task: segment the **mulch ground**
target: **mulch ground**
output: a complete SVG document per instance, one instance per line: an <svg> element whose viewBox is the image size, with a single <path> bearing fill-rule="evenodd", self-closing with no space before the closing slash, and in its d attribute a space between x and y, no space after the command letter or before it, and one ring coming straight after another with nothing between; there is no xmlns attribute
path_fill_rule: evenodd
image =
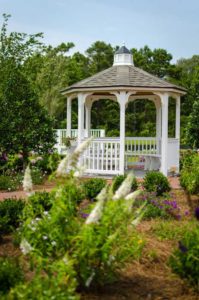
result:
<svg viewBox="0 0 199 300"><path fill-rule="evenodd" d="M82 300L146 300L199 300L199 294L190 287L186 281L182 280L172 272L168 264L168 259L174 248L177 247L177 241L160 241L153 233L152 228L157 220L153 220L149 221L142 221L138 227L138 231L143 235L146 242L142 255L139 261L136 261L127 265L125 269L121 272L120 277L117 282L80 294ZM0 243L0 256L21 256L20 251L17 247L13 246L13 241L12 236L5 236L3 240ZM184 211L190 208L184 191L180 188L178 178L170 179L173 187L173 196ZM8 197L23 197L24 195L22 191L17 192L7 193L1 193L1 199ZM51 190L54 186L51 182L51 187L47 184L34 190ZM173 221L175 226L179 226L181 221Z"/></svg>

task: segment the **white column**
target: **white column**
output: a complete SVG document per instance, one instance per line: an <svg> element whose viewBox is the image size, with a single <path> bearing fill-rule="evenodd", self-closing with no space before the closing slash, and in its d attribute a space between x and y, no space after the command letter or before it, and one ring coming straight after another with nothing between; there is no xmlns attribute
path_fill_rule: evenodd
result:
<svg viewBox="0 0 199 300"><path fill-rule="evenodd" d="M91 111L92 103L87 101L86 105L85 103L86 115L86 137L90 137L91 121Z"/></svg>
<svg viewBox="0 0 199 300"><path fill-rule="evenodd" d="M71 110L72 98L69 96L67 99L67 137L71 137Z"/></svg>
<svg viewBox="0 0 199 300"><path fill-rule="evenodd" d="M176 99L176 118L175 133L175 137L176 139L180 139L180 97L179 95Z"/></svg>
<svg viewBox="0 0 199 300"><path fill-rule="evenodd" d="M123 91L118 94L117 95L117 99L119 103L120 107L120 174L124 174L125 160L125 106L128 99L127 100L127 96L126 92L123 92Z"/></svg>
<svg viewBox="0 0 199 300"><path fill-rule="evenodd" d="M78 96L78 146L81 142L81 141L84 137L84 107L85 99L85 95L81 93L79 93Z"/></svg>
<svg viewBox="0 0 199 300"><path fill-rule="evenodd" d="M162 115L162 138L161 147L161 172L166 176L167 176L168 168L168 104L169 96L166 92L165 94L161 94Z"/></svg>
<svg viewBox="0 0 199 300"><path fill-rule="evenodd" d="M156 136L157 138L161 138L161 106L158 102L158 104L156 104Z"/></svg>

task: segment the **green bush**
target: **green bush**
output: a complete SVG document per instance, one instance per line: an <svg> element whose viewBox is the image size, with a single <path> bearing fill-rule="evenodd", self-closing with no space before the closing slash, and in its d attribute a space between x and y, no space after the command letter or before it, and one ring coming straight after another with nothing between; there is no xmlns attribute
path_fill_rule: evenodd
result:
<svg viewBox="0 0 199 300"><path fill-rule="evenodd" d="M49 299L60 300L78 300L79 298L76 292L77 280L76 282L75 274L72 263L67 259L69 258L65 257L58 261L53 262L49 262L45 259L45 273L43 269L39 272L37 269L37 273L31 281L27 283L18 285L13 289L11 291L8 296L8 300L29 300L33 299L35 300L40 299L45 300Z"/></svg>
<svg viewBox="0 0 199 300"><path fill-rule="evenodd" d="M0 190L5 190L10 191L17 190L21 184L22 180L22 175L20 174L15 174L11 175L0 175Z"/></svg>
<svg viewBox="0 0 199 300"><path fill-rule="evenodd" d="M59 163L62 158L62 156L56 152L55 152L51 154L50 154L48 158L48 164L47 166L50 171L53 172L57 169Z"/></svg>
<svg viewBox="0 0 199 300"><path fill-rule="evenodd" d="M38 193L30 197L28 205L24 208L24 218L25 220L20 232L21 238L27 240L31 245L41 256L46 257L52 256L57 257L64 254L70 247L70 241L71 239L79 229L80 223L77 219L77 204L80 200L81 196L81 191L77 184L69 181L63 187L58 189L55 193ZM47 207L48 199L50 204Z"/></svg>
<svg viewBox="0 0 199 300"><path fill-rule="evenodd" d="M84 183L83 181L83 189L85 193L85 197L90 199L94 199L100 192L105 186L106 185L106 181L104 179L98 178L93 178L88 180L87 179Z"/></svg>
<svg viewBox="0 0 199 300"><path fill-rule="evenodd" d="M22 282L24 278L22 270L18 262L18 261L13 259L0 257L0 296L2 296L7 293L8 293L10 289L16 285L17 283Z"/></svg>
<svg viewBox="0 0 199 300"><path fill-rule="evenodd" d="M127 175L126 174L124 175L119 175L114 178L112 188L113 193L117 192L116 191L120 186L125 179L126 179ZM137 178L133 177L133 180L131 188L133 192L134 191L138 188L138 184L136 179Z"/></svg>
<svg viewBox="0 0 199 300"><path fill-rule="evenodd" d="M166 176L165 176L160 172L154 171L150 171L145 175L143 185L145 189L149 192L155 192L157 196L160 196L164 194L162 193L168 192L171 190L170 185Z"/></svg>
<svg viewBox="0 0 199 300"><path fill-rule="evenodd" d="M25 204L23 200L10 199L6 199L6 200L0 202L0 234L3 234L11 232L13 229L18 227L22 214L23 209Z"/></svg>
<svg viewBox="0 0 199 300"><path fill-rule="evenodd" d="M199 283L199 245L199 226L195 226L191 228L190 227L185 231L177 249L174 251L169 261L173 271L179 275L180 277L185 278L192 284L198 287Z"/></svg>
<svg viewBox="0 0 199 300"><path fill-rule="evenodd" d="M56 280L61 276L64 265L71 265L72 270L75 275L79 287L88 287L92 284L102 284L113 279L124 266L126 262L139 256L143 247L144 243L136 231L135 227L142 217L143 212L143 208L132 211L132 200L114 200L110 199L110 186L98 198L98 202L95 204L86 220L82 220L83 216L79 213L79 203L81 199L81 191L79 181L71 177L67 177L65 187L59 187L51 194L52 198L52 207L47 211L43 211L39 217L34 213L33 209L28 213L24 215L24 221L20 231L21 240L20 247L23 253L30 256L35 275L32 284L19 287L18 293L31 293L34 284L38 294L42 298L44 292L50 298L54 291L55 298L56 294L61 296L54 299L60 299L65 286L65 293L67 293L67 282L72 280L73 276L70 271L66 271L62 290L62 282L58 283ZM39 274L38 265L42 276L44 271L46 275L42 289L42 283L38 278ZM25 209L31 208L31 198ZM56 274L56 278L53 283L53 275ZM50 269L53 264L55 269Z"/></svg>
<svg viewBox="0 0 199 300"><path fill-rule="evenodd" d="M32 167L31 169L31 173L32 179L33 184L38 185L43 184L44 180L44 175L42 171L40 169L36 167Z"/></svg>
<svg viewBox="0 0 199 300"><path fill-rule="evenodd" d="M199 194L199 155L197 154L190 156L187 160L182 169L180 176L180 183L181 185L188 193L193 194Z"/></svg>
<svg viewBox="0 0 199 300"><path fill-rule="evenodd" d="M42 192L36 192L28 198L28 203L25 207L23 213L23 218L25 219L32 216L33 217L41 217L44 211L48 211L51 209L53 202L53 198L52 194L44 191Z"/></svg>

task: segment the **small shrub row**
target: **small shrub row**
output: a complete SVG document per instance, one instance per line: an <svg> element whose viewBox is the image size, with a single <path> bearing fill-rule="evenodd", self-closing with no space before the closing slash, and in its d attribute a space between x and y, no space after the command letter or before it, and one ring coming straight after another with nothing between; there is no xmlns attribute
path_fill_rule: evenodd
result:
<svg viewBox="0 0 199 300"><path fill-rule="evenodd" d="M20 199L19 200L15 199L4 199L6 200L0 202L0 232L1 236L3 234L9 233L19 226L19 223L22 216L23 209L25 205L24 201Z"/></svg>
<svg viewBox="0 0 199 300"><path fill-rule="evenodd" d="M23 272L18 261L19 260L17 260L13 258L0 257L0 296L3 297L3 295L4 295L9 292L10 289L12 288L17 284L21 282L23 282L24 278Z"/></svg>
<svg viewBox="0 0 199 300"><path fill-rule="evenodd" d="M180 176L180 183L183 188L190 194L199 194L199 155L197 154L192 154L192 155L187 157L186 161L184 162Z"/></svg>

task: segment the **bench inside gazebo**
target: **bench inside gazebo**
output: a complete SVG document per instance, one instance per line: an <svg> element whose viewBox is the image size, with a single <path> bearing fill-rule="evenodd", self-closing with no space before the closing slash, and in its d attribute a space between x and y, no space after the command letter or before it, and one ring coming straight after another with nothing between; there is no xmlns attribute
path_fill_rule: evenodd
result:
<svg viewBox="0 0 199 300"><path fill-rule="evenodd" d="M76 137L78 145L86 138L93 136L93 139L81 159L81 163L84 167L87 174L97 174L109 175L124 174L125 171L132 167L132 162L137 161L140 166L147 170L159 170L166 175L171 168L177 172L179 171L180 125L180 96L186 93L184 89L152 75L134 66L132 56L129 50L124 45L115 53L113 66L88 78L70 86L63 90L62 94L67 96L67 129L57 130L57 149L61 154L66 150L63 142L65 137ZM138 99L146 99L152 101L156 108L156 136L152 137L125 137L125 111L128 103ZM100 129L91 129L91 111L93 103L102 99L108 99L119 102L120 112L120 136L115 138L105 137L105 131ZM175 138L168 138L168 107L169 97L175 98L176 104ZM73 99L78 99L78 129L71 129L71 103Z"/></svg>

